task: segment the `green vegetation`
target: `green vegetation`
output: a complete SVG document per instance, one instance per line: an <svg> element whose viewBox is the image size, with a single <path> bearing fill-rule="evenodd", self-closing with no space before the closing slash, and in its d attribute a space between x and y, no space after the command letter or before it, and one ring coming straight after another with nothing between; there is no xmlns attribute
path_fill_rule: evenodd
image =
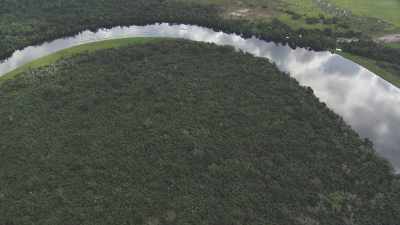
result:
<svg viewBox="0 0 400 225"><path fill-rule="evenodd" d="M378 0L380 1L372 0L328 0L341 8L349 9L353 13L361 16L368 17L373 17L381 19L400 27L400 1L396 0Z"/></svg>
<svg viewBox="0 0 400 225"><path fill-rule="evenodd" d="M395 48L400 49L400 43L387 43L389 44L385 44L385 46L392 48Z"/></svg>
<svg viewBox="0 0 400 225"><path fill-rule="evenodd" d="M364 66L364 67L377 75L381 76L384 79L396 86L400 88L400 71L395 69L396 68L390 68L390 64L385 63L381 61L379 61L373 60L368 58L355 55L348 53L342 52L338 52L338 54L342 55L342 56L351 60L359 64Z"/></svg>
<svg viewBox="0 0 400 225"><path fill-rule="evenodd" d="M315 97L311 89L302 87L293 79L279 71L266 60L235 51L231 48L185 41L162 40L144 44L87 52L65 58L50 65L26 71L0 84L0 224L37 225L88 224L220 224L282 224L305 225L316 224L395 225L400 219L400 181L393 174L388 162L378 157L368 141L361 140L342 120ZM91 45L79 49L97 49L110 45L103 42L99 47Z"/></svg>
<svg viewBox="0 0 400 225"><path fill-rule="evenodd" d="M279 19L283 21L289 25L294 29L301 29L299 28L308 29L318 29L322 30L327 29L339 29L339 27L334 24L327 24L320 21L320 16L331 18L332 16L326 13L312 0L282 0L280 1L285 4L281 8L282 13L280 14ZM310 22L310 19L315 19L314 22Z"/></svg>
<svg viewBox="0 0 400 225"><path fill-rule="evenodd" d="M123 38L121 39L115 39L80 45L60 51L33 61L22 66L0 77L0 83L6 80L14 78L14 76L29 70L35 69L52 64L62 59L74 56L78 54L87 53L93 52L102 49L117 48L133 44L144 44L150 42L159 41L163 39L159 38Z"/></svg>
<svg viewBox="0 0 400 225"><path fill-rule="evenodd" d="M198 24L206 24L216 20L218 13L217 8L192 4L179 4L171 0L164 1L154 0L136 0L132 1L128 0L108 0L104 1L92 0L83 1L75 0L64 1L36 0L3 0L0 6L0 49L0 58L4 58L17 49L20 49L26 46L43 42L49 40L75 34L85 29L90 29L94 30L103 27L107 27L121 25L130 25L134 24L141 25L158 22L178 22Z"/></svg>
<svg viewBox="0 0 400 225"><path fill-rule="evenodd" d="M346 51L342 55L346 56L369 69L393 84L399 87L399 83L400 75L399 73L400 69L400 60L398 60L400 57L400 49L391 47L376 43L372 41L362 41L351 43L343 43L342 48Z"/></svg>
<svg viewBox="0 0 400 225"><path fill-rule="evenodd" d="M247 12L239 15L238 17L253 21L270 21L274 18L277 18L294 29L317 29L322 30L327 29L331 29L338 33L345 33L349 31L360 32L368 36L372 36L384 33L392 32L400 29L400 20L399 16L400 6L398 0L393 0L375 1L369 0L365 1L361 0L354 1L340 0L243 0L236 1L224 0L178 0L183 3L192 2L216 5L224 9L225 13L240 12L241 9L247 9ZM330 23L331 18L335 20L335 23Z"/></svg>

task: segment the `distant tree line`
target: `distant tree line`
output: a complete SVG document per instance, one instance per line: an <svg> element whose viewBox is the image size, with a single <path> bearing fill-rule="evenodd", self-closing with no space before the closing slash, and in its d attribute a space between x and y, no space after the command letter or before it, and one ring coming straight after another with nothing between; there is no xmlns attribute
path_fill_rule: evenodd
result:
<svg viewBox="0 0 400 225"><path fill-rule="evenodd" d="M351 53L369 58L380 61L385 61L394 64L400 65L400 49L393 48L387 47L381 44L375 42L371 40L359 40L361 41L346 43L342 43L341 46L344 50Z"/></svg>

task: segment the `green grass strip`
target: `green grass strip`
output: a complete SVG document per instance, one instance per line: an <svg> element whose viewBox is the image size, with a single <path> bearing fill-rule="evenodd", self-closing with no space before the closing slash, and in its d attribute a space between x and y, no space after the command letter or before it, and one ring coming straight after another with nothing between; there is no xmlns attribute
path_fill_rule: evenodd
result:
<svg viewBox="0 0 400 225"><path fill-rule="evenodd" d="M400 43L387 43L389 44L384 44L388 47L395 48L399 48L400 50Z"/></svg>
<svg viewBox="0 0 400 225"><path fill-rule="evenodd" d="M88 53L93 52L99 50L115 48L124 47L124 46L142 44L164 40L167 38L138 37L136 38L127 38L108 40L90 43L75 46L70 48L64 49L44 57L35 60L19 67L14 70L7 73L0 77L0 83L13 78L19 74L23 73L29 70L35 69L53 64L57 61L84 53Z"/></svg>
<svg viewBox="0 0 400 225"><path fill-rule="evenodd" d="M400 76L397 76L390 71L386 70L382 68L377 65L377 61L363 57L351 54L352 53L342 52L338 52L336 53L352 61L361 65L372 72L381 77L392 84L400 88Z"/></svg>

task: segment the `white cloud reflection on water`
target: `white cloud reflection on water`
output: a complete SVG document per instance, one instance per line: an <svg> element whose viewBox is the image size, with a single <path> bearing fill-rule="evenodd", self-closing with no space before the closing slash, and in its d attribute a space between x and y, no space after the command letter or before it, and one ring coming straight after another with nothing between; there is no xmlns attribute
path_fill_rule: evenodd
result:
<svg viewBox="0 0 400 225"><path fill-rule="evenodd" d="M30 61L66 48L86 43L115 38L132 37L162 37L183 38L191 40L213 43L220 45L230 45L259 57L264 57L275 63L281 70L287 72L299 81L301 85L312 87L316 96L342 117L362 136L372 140L378 153L392 162L398 172L400 169L400 90L369 71L353 62L328 52L315 52L304 49L292 49L288 47L265 42L254 38L246 39L234 34L227 34L196 26L184 25L169 25L164 23L147 26L116 27L111 29L101 29L96 32L85 31L75 36L45 43L39 46L28 47L20 51L16 51L10 58L0 64L0 76Z"/></svg>

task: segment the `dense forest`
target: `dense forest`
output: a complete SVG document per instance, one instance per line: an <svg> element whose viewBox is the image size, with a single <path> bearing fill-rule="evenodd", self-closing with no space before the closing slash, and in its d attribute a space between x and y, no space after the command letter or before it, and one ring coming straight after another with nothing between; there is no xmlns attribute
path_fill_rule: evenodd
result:
<svg viewBox="0 0 400 225"><path fill-rule="evenodd" d="M377 156L369 142L362 139L339 118L314 96L312 89L301 87L295 80L280 72L268 61L235 51L231 48L185 41L166 40L147 44L87 53L71 58L66 58L52 65L29 71L0 84L0 223L9 225L102 224L202 224L229 225L233 224L350 225L396 225L400 219L400 180L394 176L388 162Z"/></svg>

